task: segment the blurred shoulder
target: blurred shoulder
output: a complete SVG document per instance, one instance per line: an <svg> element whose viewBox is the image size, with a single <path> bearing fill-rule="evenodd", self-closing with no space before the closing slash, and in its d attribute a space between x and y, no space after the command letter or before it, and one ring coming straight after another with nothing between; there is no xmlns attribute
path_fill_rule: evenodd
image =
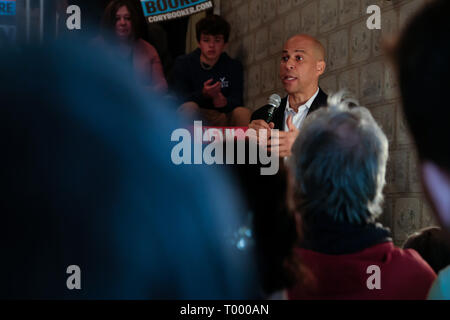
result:
<svg viewBox="0 0 450 320"><path fill-rule="evenodd" d="M102 36L98 36L89 40L88 45L89 43L89 46L97 48L105 48L107 45L106 41Z"/></svg>
<svg viewBox="0 0 450 320"><path fill-rule="evenodd" d="M428 300L450 300L450 266L445 267L447 268L442 269L439 273L437 278L430 290L428 297Z"/></svg>

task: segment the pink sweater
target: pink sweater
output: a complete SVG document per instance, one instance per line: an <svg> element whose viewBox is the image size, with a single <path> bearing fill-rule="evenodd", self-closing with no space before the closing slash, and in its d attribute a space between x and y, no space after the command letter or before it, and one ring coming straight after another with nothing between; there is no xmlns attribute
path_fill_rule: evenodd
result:
<svg viewBox="0 0 450 320"><path fill-rule="evenodd" d="M138 79L142 85L151 90L157 91L162 93L166 92L168 88L159 56L155 48L143 39L139 39L133 43L131 60L133 64L132 66ZM93 45L98 47L103 48L109 52L109 50L120 50L119 46L116 48L113 46L108 46L107 42L100 36L91 41ZM120 56L119 52L118 56Z"/></svg>

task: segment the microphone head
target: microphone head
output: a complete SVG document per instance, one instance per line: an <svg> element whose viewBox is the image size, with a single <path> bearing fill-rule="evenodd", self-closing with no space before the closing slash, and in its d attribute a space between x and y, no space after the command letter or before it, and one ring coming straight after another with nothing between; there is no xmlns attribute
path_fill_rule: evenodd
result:
<svg viewBox="0 0 450 320"><path fill-rule="evenodd" d="M269 98L268 100L268 104L276 108L278 108L281 102L281 99L279 95L277 94L272 94Z"/></svg>

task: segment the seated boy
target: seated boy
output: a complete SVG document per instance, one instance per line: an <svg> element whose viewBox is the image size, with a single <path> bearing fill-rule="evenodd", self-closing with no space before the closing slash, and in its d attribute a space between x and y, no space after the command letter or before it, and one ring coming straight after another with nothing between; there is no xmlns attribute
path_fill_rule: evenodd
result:
<svg viewBox="0 0 450 320"><path fill-rule="evenodd" d="M179 111L189 116L202 119L205 125L218 126L247 126L250 121L251 112L243 106L243 69L240 62L231 58L224 51L228 42L230 31L230 24L218 15L209 15L196 24L196 35L199 46L196 50L189 54L178 57L175 62L172 75L172 89L182 101Z"/></svg>

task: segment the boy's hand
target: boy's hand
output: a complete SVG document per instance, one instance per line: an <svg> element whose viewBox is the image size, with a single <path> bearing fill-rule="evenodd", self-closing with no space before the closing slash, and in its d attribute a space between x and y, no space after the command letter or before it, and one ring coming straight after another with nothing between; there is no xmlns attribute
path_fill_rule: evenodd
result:
<svg viewBox="0 0 450 320"><path fill-rule="evenodd" d="M218 80L216 83L212 84L213 80L214 79L210 79L205 82L204 83L202 92L204 96L210 98L214 100L215 99L219 98L219 94L221 93L221 84Z"/></svg>
<svg viewBox="0 0 450 320"><path fill-rule="evenodd" d="M213 99L213 101L214 107L218 108L222 108L226 106L228 102L226 98L220 91L216 98Z"/></svg>

